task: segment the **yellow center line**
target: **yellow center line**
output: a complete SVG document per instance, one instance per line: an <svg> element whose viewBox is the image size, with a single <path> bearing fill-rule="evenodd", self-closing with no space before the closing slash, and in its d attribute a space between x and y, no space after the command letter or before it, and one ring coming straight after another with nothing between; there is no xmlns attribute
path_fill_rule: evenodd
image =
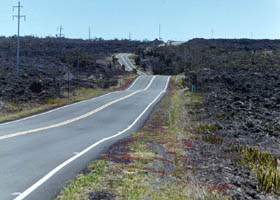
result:
<svg viewBox="0 0 280 200"><path fill-rule="evenodd" d="M69 124L79 120L83 119L92 115L114 104L124 100L138 93L148 90L156 77L157 76L153 76L149 83L145 89L136 91L128 95L112 101L100 107L93 110L78 117L73 118L59 123L48 126L43 127L19 132L2 136L0 136L0 140L2 140L18 136L29 134L37 132L42 131L49 129L55 128Z"/></svg>

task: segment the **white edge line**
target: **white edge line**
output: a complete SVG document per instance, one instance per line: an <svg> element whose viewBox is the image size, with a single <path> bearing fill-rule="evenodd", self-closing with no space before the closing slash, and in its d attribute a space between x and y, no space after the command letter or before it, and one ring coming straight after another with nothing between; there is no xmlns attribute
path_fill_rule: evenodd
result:
<svg viewBox="0 0 280 200"><path fill-rule="evenodd" d="M160 97L162 94L166 92L168 86L169 80L170 82L170 77L168 77L167 82L164 89L159 94L144 110L135 120L132 124L128 126L129 127L120 132L114 135L103 139L99 141L88 147L82 151L78 154L72 157L61 164L52 170L42 178L26 190L13 200L22 200L34 191L40 186L43 184L54 175L63 168L72 162L85 154L98 145L106 141L119 136L121 135L133 127L146 112Z"/></svg>
<svg viewBox="0 0 280 200"><path fill-rule="evenodd" d="M121 57L123 61L127 66L129 69L130 67L130 72L133 71L134 68L130 66L126 60L125 60L124 56L127 56L125 55L121 55Z"/></svg>
<svg viewBox="0 0 280 200"><path fill-rule="evenodd" d="M122 54L121 53L117 55L118 61L121 66L124 65L125 65L125 61ZM126 64L127 64L127 63L126 62ZM131 71L132 71L132 70L131 69Z"/></svg>
<svg viewBox="0 0 280 200"><path fill-rule="evenodd" d="M117 92L118 91L113 91L115 92L108 93L100 96L85 100L70 104L62 106L63 107L56 108L49 111L34 115L24 118L17 120L12 121L4 123L1 123L0 126L6 125L22 121L34 118L40 116L54 112L68 107L82 103L88 101L96 99L107 96L113 93Z"/></svg>
<svg viewBox="0 0 280 200"><path fill-rule="evenodd" d="M24 135L41 131L46 130L53 128L58 127L72 123L79 120L83 119L96 113L111 105L128 98L140 92L146 91L152 84L154 79L157 77L155 76L153 76L149 82L149 83L145 89L137 90L127 95L109 102L98 108L82 115L65 121L48 126L39 128L37 129L33 129L15 133L6 135L0 136L0 140L14 137Z"/></svg>
<svg viewBox="0 0 280 200"><path fill-rule="evenodd" d="M138 75L142 76L146 76L147 74L137 69L136 68L132 63L128 57L129 56L133 54L121 53L117 55L118 61L121 64L119 65L124 65L126 64L129 69L130 67L131 71L134 69L136 70ZM127 59L127 60L125 59L126 57Z"/></svg>
<svg viewBox="0 0 280 200"><path fill-rule="evenodd" d="M134 65L130 62L129 57L128 59L128 55L131 55L129 54L124 54L122 57L124 61L131 69L132 71L134 69L138 72ZM130 63L129 65L129 61Z"/></svg>
<svg viewBox="0 0 280 200"><path fill-rule="evenodd" d="M118 92L120 91L116 91L112 92L96 97L85 100L70 104L62 106L63 107L56 108L49 111L34 115L20 119L8 122L2 123L0 123L0 126L6 125L14 123L23 121L37 117L54 112L59 110L64 109L68 107L73 106L78 104L83 103L87 101L94 100L107 96L114 93ZM128 89L125 90L127 90L132 88L132 86L134 86L139 77L138 77Z"/></svg>
<svg viewBox="0 0 280 200"><path fill-rule="evenodd" d="M137 69L136 68L133 64L129 58L130 55L133 55L131 54L125 54L125 56L127 59L127 65L129 62L132 67L133 65L133 68L137 70L138 75L142 76L146 76L147 74Z"/></svg>
<svg viewBox="0 0 280 200"><path fill-rule="evenodd" d="M130 87L125 90L127 90L131 89L136 83L140 77L139 75L136 80L132 83Z"/></svg>

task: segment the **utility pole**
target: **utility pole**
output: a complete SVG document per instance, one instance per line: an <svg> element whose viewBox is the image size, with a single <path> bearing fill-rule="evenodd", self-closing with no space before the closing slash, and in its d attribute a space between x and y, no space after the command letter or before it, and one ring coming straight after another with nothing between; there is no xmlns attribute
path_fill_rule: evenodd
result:
<svg viewBox="0 0 280 200"><path fill-rule="evenodd" d="M91 41L91 27L89 27L89 41Z"/></svg>
<svg viewBox="0 0 280 200"><path fill-rule="evenodd" d="M161 35L161 24L159 24L159 40L162 40Z"/></svg>
<svg viewBox="0 0 280 200"><path fill-rule="evenodd" d="M20 11L23 6L20 5L20 2L18 2L18 6L13 6L13 12L15 8L18 9L18 15L13 15L13 21L14 19L14 18L18 18L18 31L17 46L17 57L16 70L16 74L18 77L19 71L19 61L20 63L19 57L20 41L20 24L21 18L25 18L23 19L26 20L26 16L20 14L22 13Z"/></svg>
<svg viewBox="0 0 280 200"><path fill-rule="evenodd" d="M214 39L214 30L215 29L211 28L211 39Z"/></svg>
<svg viewBox="0 0 280 200"><path fill-rule="evenodd" d="M129 40L131 40L132 35L133 34L129 33Z"/></svg>
<svg viewBox="0 0 280 200"><path fill-rule="evenodd" d="M56 36L60 38L61 38L65 36L66 35L62 34L62 30L64 29L62 26L62 25L58 28L56 29L59 30L59 35Z"/></svg>
<svg viewBox="0 0 280 200"><path fill-rule="evenodd" d="M77 70L79 70L80 62L80 50L81 50L79 46L78 49L78 53L77 66Z"/></svg>

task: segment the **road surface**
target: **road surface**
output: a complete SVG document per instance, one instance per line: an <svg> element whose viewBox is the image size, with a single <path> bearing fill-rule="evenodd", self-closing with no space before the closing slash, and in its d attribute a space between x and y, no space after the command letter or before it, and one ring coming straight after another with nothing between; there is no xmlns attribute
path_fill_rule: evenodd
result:
<svg viewBox="0 0 280 200"><path fill-rule="evenodd" d="M45 200L54 198L59 192L68 180L73 179L81 170L85 169L88 163L96 158L107 150L109 146L118 140L128 136L140 128L148 117L156 103L160 100L166 90L170 78L166 76L139 76L127 90L114 92L95 98L67 106L17 121L0 124L0 200L20 199Z"/></svg>
<svg viewBox="0 0 280 200"><path fill-rule="evenodd" d="M137 69L136 68L131 62L129 58L128 57L132 54L122 53L120 55L119 53L116 57L118 58L120 64L125 66L125 70L129 72L133 70L134 69L136 70L138 75L143 76L147 75L143 72Z"/></svg>

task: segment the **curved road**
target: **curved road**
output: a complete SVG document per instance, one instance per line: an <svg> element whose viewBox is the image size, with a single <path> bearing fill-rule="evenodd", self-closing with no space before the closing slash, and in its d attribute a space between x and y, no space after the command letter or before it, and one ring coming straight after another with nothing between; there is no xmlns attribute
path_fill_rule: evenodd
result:
<svg viewBox="0 0 280 200"><path fill-rule="evenodd" d="M118 58L120 64L125 66L125 70L129 72L133 70L134 69L136 70L138 75L143 76L144 76L147 74L137 69L136 68L132 63L128 57L132 54L124 53L120 53L122 54L118 54L116 57Z"/></svg>
<svg viewBox="0 0 280 200"><path fill-rule="evenodd" d="M24 199L41 200L54 198L62 188L68 180L72 179L82 170L86 167L89 162L95 159L111 145L119 139L126 137L140 128L148 117L154 106L161 98L165 92L170 78L166 76L139 76L127 90L114 92L95 98L67 106L44 113L20 120L2 124L0 124L0 200L17 199L15 200Z"/></svg>

